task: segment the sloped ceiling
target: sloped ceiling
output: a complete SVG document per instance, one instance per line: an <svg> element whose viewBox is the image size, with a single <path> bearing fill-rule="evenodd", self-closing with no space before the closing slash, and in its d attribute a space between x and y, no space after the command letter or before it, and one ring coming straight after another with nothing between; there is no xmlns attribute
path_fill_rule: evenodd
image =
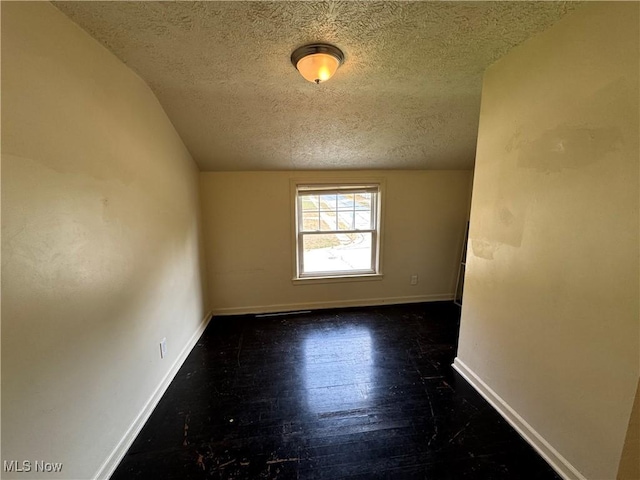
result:
<svg viewBox="0 0 640 480"><path fill-rule="evenodd" d="M151 86L201 170L365 169L469 169L474 162L483 70L516 45L553 24L577 4L562 2L209 2L78 2L53 3L140 75ZM290 63L290 53L301 44L329 42L344 50L346 61L330 81L317 85L305 81Z"/></svg>

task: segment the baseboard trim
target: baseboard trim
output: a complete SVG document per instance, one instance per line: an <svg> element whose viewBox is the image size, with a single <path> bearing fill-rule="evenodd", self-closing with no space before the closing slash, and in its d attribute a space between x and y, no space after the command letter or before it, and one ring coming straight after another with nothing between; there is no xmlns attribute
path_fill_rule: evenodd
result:
<svg viewBox="0 0 640 480"><path fill-rule="evenodd" d="M457 356L452 366L475 390L479 392L496 411L531 445L549 464L560 476L567 480L587 480L584 476L528 423L504 400L461 360Z"/></svg>
<svg viewBox="0 0 640 480"><path fill-rule="evenodd" d="M283 312L305 310L315 310L335 308L372 306L443 301L448 301L453 300L453 293L439 294L408 296L377 298L333 301L284 304L262 305L243 307L234 307L218 308L213 310L213 315L233 315L254 314Z"/></svg>
<svg viewBox="0 0 640 480"><path fill-rule="evenodd" d="M98 470L94 477L95 479L104 480L109 479L142 429L165 392L189 354L199 339L209 323L213 315L210 311L204 318L194 333L179 354L169 370L163 378L151 396L106 460Z"/></svg>

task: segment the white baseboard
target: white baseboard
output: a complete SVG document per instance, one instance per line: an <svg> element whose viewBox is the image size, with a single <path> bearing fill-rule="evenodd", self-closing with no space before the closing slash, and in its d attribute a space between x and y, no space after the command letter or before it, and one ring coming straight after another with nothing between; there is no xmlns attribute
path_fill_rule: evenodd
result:
<svg viewBox="0 0 640 480"><path fill-rule="evenodd" d="M505 401L460 359L456 357L452 366L465 380L479 392L508 423L539 453L560 476L567 480L586 480L586 478L529 424Z"/></svg>
<svg viewBox="0 0 640 480"><path fill-rule="evenodd" d="M113 473L138 435L182 365L204 331L212 318L212 312L209 312L204 318L199 326L177 357L173 364L133 422L111 453L94 476L95 479L108 479Z"/></svg>
<svg viewBox="0 0 640 480"><path fill-rule="evenodd" d="M413 303L417 303L439 301L449 301L454 299L453 293L447 294L437 294L393 297L347 300L283 304L261 305L242 307L234 307L218 308L213 310L213 315L234 315L253 314L309 310L313 310L348 307L358 307Z"/></svg>

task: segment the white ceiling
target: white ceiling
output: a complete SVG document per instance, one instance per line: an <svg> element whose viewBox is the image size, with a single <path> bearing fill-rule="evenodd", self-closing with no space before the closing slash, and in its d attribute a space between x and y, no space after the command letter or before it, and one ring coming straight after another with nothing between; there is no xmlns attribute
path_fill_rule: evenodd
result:
<svg viewBox="0 0 640 480"><path fill-rule="evenodd" d="M482 74L486 67L519 43L553 24L576 4L561 2L274 2L102 2L81 1L53 3L135 71L151 86L201 170L368 169L467 169L473 167L479 114ZM301 44L329 42L344 50L346 61L330 81L319 86L305 81L290 63L290 53Z"/></svg>

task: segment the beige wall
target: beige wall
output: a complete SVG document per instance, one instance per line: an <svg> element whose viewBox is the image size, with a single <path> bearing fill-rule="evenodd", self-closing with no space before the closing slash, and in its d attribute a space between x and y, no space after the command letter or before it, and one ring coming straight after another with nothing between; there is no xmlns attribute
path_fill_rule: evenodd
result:
<svg viewBox="0 0 640 480"><path fill-rule="evenodd" d="M160 105L144 82L49 3L2 3L2 460L64 462L62 473L43 477L84 479L93 477L147 402L204 318L200 265L198 171ZM159 359L159 341L166 336L168 343L168 358ZM4 474L2 478L40 478L32 474Z"/></svg>
<svg viewBox="0 0 640 480"><path fill-rule="evenodd" d="M615 479L628 424L639 373L638 245L639 83L639 3L593 3L580 8L547 31L521 45L488 69L484 82L472 206L467 276L457 362L503 401L551 445L549 450L565 458L579 473L566 470L568 478L581 475L591 479Z"/></svg>
<svg viewBox="0 0 640 480"><path fill-rule="evenodd" d="M471 171L368 171L364 172L275 172L201 173L201 196L207 251L210 298L213 310L220 313L266 312L293 309L450 299L452 295L468 209ZM383 221L383 280L379 281L293 285L292 199L289 179L357 178L361 176L382 178L385 182ZM410 286L411 274L419 275L419 285Z"/></svg>

